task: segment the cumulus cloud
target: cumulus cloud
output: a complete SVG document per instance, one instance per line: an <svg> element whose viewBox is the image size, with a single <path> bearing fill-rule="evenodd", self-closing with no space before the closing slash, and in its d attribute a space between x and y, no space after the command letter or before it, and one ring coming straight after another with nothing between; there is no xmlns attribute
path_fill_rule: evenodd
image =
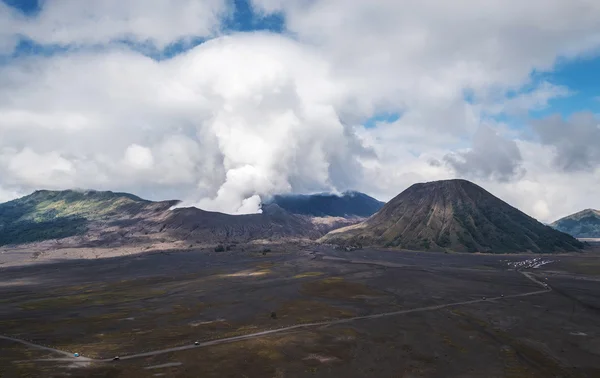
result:
<svg viewBox="0 0 600 378"><path fill-rule="evenodd" d="M42 153L38 153L27 147L19 151L12 151L5 149L0 157L5 163L6 170L5 174L10 178L20 184L26 184L33 185L40 184L45 186L52 185L53 182L69 182L74 172L74 166L72 162L66 159L56 152Z"/></svg>
<svg viewBox="0 0 600 378"><path fill-rule="evenodd" d="M131 144L125 151L124 160L126 164L135 169L143 170L152 168L154 164L154 160L152 152L149 148L137 145L138 144Z"/></svg>
<svg viewBox="0 0 600 378"><path fill-rule="evenodd" d="M423 119L433 114L439 115L452 114L455 107L446 110L446 105L456 100L459 107L466 87L477 97L486 98L493 93L501 93L507 89L516 90L529 80L532 69L540 71L551 69L557 56L573 57L599 45L600 41L600 2L584 0L574 0L489 1L463 0L458 2L409 0L354 1L336 0L307 1L301 0L253 0L253 4L267 12L281 11L285 14L288 28L301 40L317 47L338 67L337 75L349 77L348 86L355 89L355 97L346 103L345 112L362 111L367 113L374 108L393 105L409 109ZM455 130L464 127L460 122L451 124L440 122L438 118L427 122L427 126Z"/></svg>
<svg viewBox="0 0 600 378"><path fill-rule="evenodd" d="M257 33L221 35L222 23L232 11L230 0L207 0L100 2L46 0L38 13L27 17L0 2L0 53L9 54L22 36L45 46L84 46L48 57L31 56L8 60L0 66L0 199L42 187L127 190L153 199L180 198L187 205L233 213L258 212L261 199L274 193L361 190L386 201L414 182L468 176L530 213L545 219L577 206L594 207L594 195L585 189L598 183L598 160L590 143L598 138L589 125L566 134L543 122L532 127L540 134L540 143L522 140L494 125L489 116L526 116L528 111L546 108L553 98L568 96L572 90L554 83L532 81L531 71L551 71L557 58L571 58L594 51L600 44L600 2L587 0L475 1L394 0L368 1L318 0L252 0L261 13L283 12L288 33L281 35ZM113 41L124 41L159 50L172 43L194 37L210 40L176 57L158 62ZM401 115L395 122L379 122L371 129L360 125L381 112ZM559 171L544 160L562 162Z"/></svg>
<svg viewBox="0 0 600 378"><path fill-rule="evenodd" d="M445 162L451 166L459 175L465 177L486 178L490 178L502 181L507 181L524 173L519 169L522 161L522 157L518 145L514 140L510 140L503 137L491 127L483 124L477 131L473 137L471 148L465 151L459 151L447 154L444 158Z"/></svg>
<svg viewBox="0 0 600 378"><path fill-rule="evenodd" d="M509 115L526 116L529 111L538 111L548 108L550 100L567 97L574 93L568 87L553 84L547 81L542 81L530 90L519 93L507 99L502 94L499 100L488 99L487 103L482 106L482 110L489 114L494 115L502 114Z"/></svg>
<svg viewBox="0 0 600 378"><path fill-rule="evenodd" d="M562 217L587 208L599 208L600 204L596 189L600 186L600 165L590 171L580 171L572 172L567 175L563 171L555 169L553 159L555 152L551 146L541 145L533 141L518 140L518 145L523 157L523 167L528 173L519 180L514 180L504 183L493 181L481 181L485 188L514 206L543 222L552 222Z"/></svg>
<svg viewBox="0 0 600 378"><path fill-rule="evenodd" d="M541 142L546 145L551 146L555 149L554 163L561 169L565 171L592 170L596 168L600 163L600 119L590 112L582 112L571 115L567 120L559 115L554 115L537 121L533 123L533 127L538 135Z"/></svg>

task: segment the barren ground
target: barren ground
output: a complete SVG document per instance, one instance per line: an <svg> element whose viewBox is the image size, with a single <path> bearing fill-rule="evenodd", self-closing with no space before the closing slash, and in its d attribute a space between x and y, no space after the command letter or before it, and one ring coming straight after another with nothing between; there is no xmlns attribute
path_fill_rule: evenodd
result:
<svg viewBox="0 0 600 378"><path fill-rule="evenodd" d="M370 250L340 251L324 246L302 247L276 244L263 256L262 246L250 245L221 253L194 248L158 250L141 254L115 250L113 258L79 259L71 251L68 259L41 257L33 264L17 264L21 252L13 252L12 266L0 266L0 334L80 355L79 359L66 356L7 340L0 340L0 377L15 377L407 377L600 377L600 253L591 253L542 257L554 261L530 272L553 290L519 298L510 296L539 291L541 286L509 267L507 262L531 259L530 255L479 255ZM125 356L231 337L302 324L317 323L413 309L395 315L304 327L242 340L128 359ZM478 302L439 307L464 301ZM119 362L109 360L116 355L123 357ZM82 362L86 358L109 361Z"/></svg>

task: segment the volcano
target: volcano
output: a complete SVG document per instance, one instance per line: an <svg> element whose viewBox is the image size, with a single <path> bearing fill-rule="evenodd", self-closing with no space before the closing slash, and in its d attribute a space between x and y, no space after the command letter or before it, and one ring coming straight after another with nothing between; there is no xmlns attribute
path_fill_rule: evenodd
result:
<svg viewBox="0 0 600 378"><path fill-rule="evenodd" d="M478 252L509 253L526 252L545 253L569 251L575 251L583 248L583 244L573 237L543 224L493 195L479 186L466 180L456 179L414 184L388 202L382 209L362 223L332 231L319 240L326 242L340 244L351 243L419 250L446 250L462 252Z"/></svg>

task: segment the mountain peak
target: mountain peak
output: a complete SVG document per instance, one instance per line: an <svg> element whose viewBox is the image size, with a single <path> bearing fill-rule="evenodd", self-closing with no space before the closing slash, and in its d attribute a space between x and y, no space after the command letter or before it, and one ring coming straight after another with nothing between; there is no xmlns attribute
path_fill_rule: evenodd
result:
<svg viewBox="0 0 600 378"><path fill-rule="evenodd" d="M449 179L447 180L442 180L432 181L420 183L416 183L410 186L407 190L413 190L426 189L430 190L441 189L452 189L467 188L471 188L479 190L484 190L484 189L472 182L464 179Z"/></svg>
<svg viewBox="0 0 600 378"><path fill-rule="evenodd" d="M391 246L420 250L437 249L449 249L458 251L507 252L522 252L531 251L539 253L579 249L583 245L570 236L554 230L542 224L511 206L470 181L459 179L414 184L387 203L381 210L360 225L344 230L337 230L326 236L324 240L341 241L350 240L368 244Z"/></svg>
<svg viewBox="0 0 600 378"><path fill-rule="evenodd" d="M598 210L589 208L562 218L552 223L551 227L579 238L600 238L600 211Z"/></svg>
<svg viewBox="0 0 600 378"><path fill-rule="evenodd" d="M600 216L600 210L592 209L593 208L589 208L584 210L583 209L582 213L593 214L599 216Z"/></svg>

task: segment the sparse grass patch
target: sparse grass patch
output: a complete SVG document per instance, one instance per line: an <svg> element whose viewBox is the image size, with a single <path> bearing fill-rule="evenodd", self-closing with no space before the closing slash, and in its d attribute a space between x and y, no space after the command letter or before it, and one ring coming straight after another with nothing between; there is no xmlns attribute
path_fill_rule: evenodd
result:
<svg viewBox="0 0 600 378"><path fill-rule="evenodd" d="M441 336L443 336L443 343L448 346L452 347L458 350L463 353L467 351L466 350L465 348L461 346L456 344L450 337L449 335L445 334Z"/></svg>
<svg viewBox="0 0 600 378"><path fill-rule="evenodd" d="M263 270L267 270L273 267L274 267L275 264L272 262L264 262L266 263L261 263L255 266L259 269Z"/></svg>
<svg viewBox="0 0 600 378"><path fill-rule="evenodd" d="M312 277L316 277L320 276L324 274L323 272L303 272L305 273L301 273L294 276L293 278L299 279L302 278Z"/></svg>
<svg viewBox="0 0 600 378"><path fill-rule="evenodd" d="M83 294L78 294L61 296L35 300L26 302L19 305L21 309L29 311L42 310L72 308L80 306L101 306L111 304L111 305L140 300L146 298L151 298L163 295L167 292L163 290L155 290L157 289L143 292L113 292L109 291L95 292L87 292Z"/></svg>
<svg viewBox="0 0 600 378"><path fill-rule="evenodd" d="M295 334L278 335L232 343L223 344L201 350L201 358L198 357L198 351L192 350L178 353L176 360L182 362L182 366L170 372L174 376L184 376L219 377L241 376L254 377L284 377L288 376L280 366L285 363L294 363L302 366L301 358L297 357L298 351L305 343L311 343L315 341L315 336L308 333L293 333ZM292 352L293 356L283 353L284 349ZM189 375L182 374L184 371L193 373ZM154 359L158 360L158 356L153 358L154 365Z"/></svg>
<svg viewBox="0 0 600 378"><path fill-rule="evenodd" d="M555 376L568 377L574 376L567 369L563 368L559 362L552 357L541 351L529 343L512 336L507 332L500 329L494 328L488 323L471 314L463 313L459 314L469 323L473 325L473 329L479 331L484 338L490 339L496 344L500 343L504 345L504 357L507 357L507 353L513 353L519 357L519 362L523 362L530 366L534 367L539 374L530 376L529 369L523 369L522 366L512 364L508 366L507 376L516 377L553 377Z"/></svg>
<svg viewBox="0 0 600 378"><path fill-rule="evenodd" d="M338 299L353 299L359 296L379 296L381 294L373 290L361 283L349 282L340 277L332 277L321 280L304 283L302 286L301 293L309 296Z"/></svg>
<svg viewBox="0 0 600 378"><path fill-rule="evenodd" d="M286 302L277 309L278 318L284 319L289 318L294 319L294 323L308 323L333 319L345 318L355 316L355 312L343 308L331 306L325 303L317 301L296 300Z"/></svg>
<svg viewBox="0 0 600 378"><path fill-rule="evenodd" d="M224 278L243 277L250 277L263 276L268 274L272 272L270 269L262 269L260 270L246 270L233 273L223 274L218 275L219 278Z"/></svg>
<svg viewBox="0 0 600 378"><path fill-rule="evenodd" d="M503 346L501 349L500 354L505 366L504 367L504 371L505 377L510 378L520 378L529 377L533 376L533 375L529 368L523 365L514 349L508 346Z"/></svg>

